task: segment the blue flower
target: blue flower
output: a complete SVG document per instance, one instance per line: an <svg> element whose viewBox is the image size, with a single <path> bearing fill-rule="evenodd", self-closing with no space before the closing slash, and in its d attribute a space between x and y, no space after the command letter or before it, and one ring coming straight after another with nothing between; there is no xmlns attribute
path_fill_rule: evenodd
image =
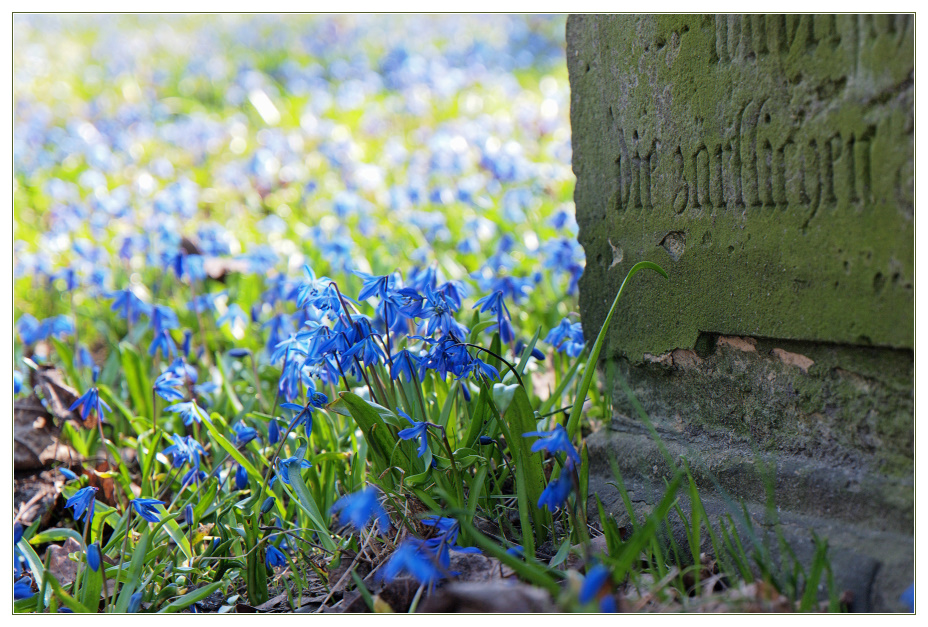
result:
<svg viewBox="0 0 928 627"><path fill-rule="evenodd" d="M240 448L249 442L255 439L258 435L257 430L245 425L244 421L240 421L232 426L235 436L234 438L236 446Z"/></svg>
<svg viewBox="0 0 928 627"><path fill-rule="evenodd" d="M289 467L293 464L298 464L301 469L309 468L313 465L304 459L299 459L296 457L292 457L281 460L278 460L277 468L275 476L268 485L273 485L274 481L279 477L285 485L290 485L289 472Z"/></svg>
<svg viewBox="0 0 928 627"><path fill-rule="evenodd" d="M540 431L524 433L522 437L537 437L541 438L532 445L531 451L536 452L544 450L552 454L563 452L575 463L581 463L580 458L569 438L566 429L561 425L556 425L555 430L548 432Z"/></svg>
<svg viewBox="0 0 928 627"><path fill-rule="evenodd" d="M32 590L32 580L28 577L23 577L14 583L14 600L18 600L30 598L35 594Z"/></svg>
<svg viewBox="0 0 928 627"><path fill-rule="evenodd" d="M268 545L266 551L266 566L269 568L286 566L287 563L285 555L273 545Z"/></svg>
<svg viewBox="0 0 928 627"><path fill-rule="evenodd" d="M339 512L339 525L351 525L354 529L359 531L364 528L374 519L380 533L386 532L390 527L389 517L379 502L376 488L369 486L363 490L342 497L330 508L330 515Z"/></svg>
<svg viewBox="0 0 928 627"><path fill-rule="evenodd" d="M915 613L915 596L914 583L900 596L900 601L905 604L911 613Z"/></svg>
<svg viewBox="0 0 928 627"><path fill-rule="evenodd" d="M97 387L92 387L80 397L69 407L69 411L73 411L80 406L80 413L82 420L87 421L89 416L93 416L102 421L104 416L103 410L104 406L108 412L112 409L103 401L99 397L99 392Z"/></svg>
<svg viewBox="0 0 928 627"><path fill-rule="evenodd" d="M269 422L268 427L268 441L271 445L275 444L279 441L280 437L280 431L278 423L276 418L272 418Z"/></svg>
<svg viewBox="0 0 928 627"><path fill-rule="evenodd" d="M161 351L162 357L167 358L173 357L177 352L177 347L167 329L156 332L148 352L149 356L154 356L156 352Z"/></svg>
<svg viewBox="0 0 928 627"><path fill-rule="evenodd" d="M141 609L141 602L144 594L140 591L133 594L130 598L129 604L127 609L127 613L138 613L139 609Z"/></svg>
<svg viewBox="0 0 928 627"><path fill-rule="evenodd" d="M176 434L171 434L174 444L164 449L161 453L173 455L173 468L181 468L186 463L190 463L199 469L200 462L200 455L205 455L205 449L190 436L179 436Z"/></svg>
<svg viewBox="0 0 928 627"><path fill-rule="evenodd" d="M178 389L184 385L184 379L177 377L172 370L167 370L157 377L153 386L154 392L163 399L170 402L180 400L184 398L184 394Z"/></svg>
<svg viewBox="0 0 928 627"><path fill-rule="evenodd" d="M14 395L19 393L22 388L22 374L18 370L14 370Z"/></svg>
<svg viewBox="0 0 928 627"><path fill-rule="evenodd" d="M71 497L66 502L65 507L69 507L73 508L74 519L79 520L84 516L86 524L91 524L94 513L95 496L98 489L95 487L89 486L79 490Z"/></svg>
<svg viewBox="0 0 928 627"><path fill-rule="evenodd" d="M248 474L245 468L239 464L237 467L236 472L234 477L235 481L236 488L239 490L243 490L247 488L249 484Z"/></svg>
<svg viewBox="0 0 928 627"><path fill-rule="evenodd" d="M238 304L233 303L228 307L226 312L219 317L216 322L217 326L220 327L228 323L233 328L235 328L237 324L246 325L248 321L248 317Z"/></svg>
<svg viewBox="0 0 928 627"><path fill-rule="evenodd" d="M186 426L190 425L194 422L201 423L204 419L208 420L203 410L197 405L195 400L170 405L164 411L180 414Z"/></svg>
<svg viewBox="0 0 928 627"><path fill-rule="evenodd" d="M77 475L69 469L62 466L63 467L58 467L59 472L64 475L67 481L72 481L78 479L78 475Z"/></svg>
<svg viewBox="0 0 928 627"><path fill-rule="evenodd" d="M563 471L558 478L549 482L539 499L537 505L539 509L546 507L551 511L555 511L565 504L572 489L572 480L568 471L572 462L568 461Z"/></svg>
<svg viewBox="0 0 928 627"><path fill-rule="evenodd" d="M413 425L409 428L398 431L398 437L404 440L408 440L418 438L419 442L418 452L418 456L422 457L428 449L427 431L428 423L415 421L401 409L397 408L397 413L408 420Z"/></svg>
<svg viewBox="0 0 928 627"><path fill-rule="evenodd" d="M117 312L120 317L125 319L132 323L136 322L142 315L151 315L152 307L137 297L131 289L125 289L106 294L106 297L115 299L110 310Z"/></svg>
<svg viewBox="0 0 928 627"><path fill-rule="evenodd" d="M442 574L431 554L421 541L414 539L408 539L398 546L377 577L391 582L404 572L411 575L422 585L431 584L442 578Z"/></svg>
<svg viewBox="0 0 928 627"><path fill-rule="evenodd" d="M391 380L396 380L400 374L405 374L406 380L410 382L414 381L413 373L419 366L419 359L408 350L405 349L392 356L390 372Z"/></svg>
<svg viewBox="0 0 928 627"><path fill-rule="evenodd" d="M597 598L603 587L610 578L611 574L610 570L602 564L597 564L586 573L579 595L579 601L582 603L587 603Z"/></svg>
<svg viewBox="0 0 928 627"><path fill-rule="evenodd" d="M95 573L99 570L101 562L101 555L100 548L97 543L93 543L87 547L86 558L89 566Z"/></svg>
<svg viewBox="0 0 928 627"><path fill-rule="evenodd" d="M137 498L131 501L131 504L137 513L144 519L149 522L154 523L160 522L160 514L155 508L156 505L162 505L165 503L157 499L144 498Z"/></svg>

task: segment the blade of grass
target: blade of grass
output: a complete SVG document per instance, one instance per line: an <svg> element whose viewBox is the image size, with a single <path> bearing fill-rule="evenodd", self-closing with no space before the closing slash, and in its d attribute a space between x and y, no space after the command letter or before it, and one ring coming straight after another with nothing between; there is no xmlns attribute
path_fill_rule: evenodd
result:
<svg viewBox="0 0 928 627"><path fill-rule="evenodd" d="M606 338L609 325L616 310L620 298L628 281L639 271L643 269L650 269L656 271L666 279L670 279L667 274L660 266L652 262L643 261L636 264L631 268L623 281L588 357L585 365L583 378L580 384L567 425L568 436L572 439L578 428L583 406L594 376L599 356Z"/></svg>

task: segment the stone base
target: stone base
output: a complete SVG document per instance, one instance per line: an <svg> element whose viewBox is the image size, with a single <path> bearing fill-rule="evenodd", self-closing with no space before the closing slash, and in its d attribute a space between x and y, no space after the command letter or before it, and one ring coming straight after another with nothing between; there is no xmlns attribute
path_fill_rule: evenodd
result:
<svg viewBox="0 0 928 627"><path fill-rule="evenodd" d="M838 595L849 592L851 612L904 612L908 610L899 600L900 594L914 582L914 539L908 534L886 531L877 531L838 520L801 515L781 510L777 514L780 530L798 560L808 569L815 551L813 533L828 540L828 554ZM717 534L719 520L731 514L748 557L752 556L752 544L743 522L744 513L736 499L728 500L700 489L701 501ZM599 496L607 513L613 516L622 527L630 522L611 473L600 464L590 475L590 494ZM626 476L624 480L637 518L642 521L664 496L664 482ZM775 557L779 554L778 539L765 506L754 503L745 503L758 541L766 544ZM600 432L588 439L592 459L614 454L614 435ZM673 513L670 520L671 532L678 546L689 557L684 526ZM703 533L702 551L711 555L713 550L708 534ZM690 506L688 497L681 491L679 505L689 516ZM820 600L827 600L824 575L819 592ZM597 519L595 504L589 513L591 521Z"/></svg>

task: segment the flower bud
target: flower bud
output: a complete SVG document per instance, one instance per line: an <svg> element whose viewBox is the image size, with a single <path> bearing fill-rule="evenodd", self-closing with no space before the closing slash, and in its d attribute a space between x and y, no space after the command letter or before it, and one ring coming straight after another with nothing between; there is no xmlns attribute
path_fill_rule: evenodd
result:
<svg viewBox="0 0 928 627"><path fill-rule="evenodd" d="M87 562L91 569L95 572L99 570L101 562L101 555L99 547L95 542L87 547Z"/></svg>

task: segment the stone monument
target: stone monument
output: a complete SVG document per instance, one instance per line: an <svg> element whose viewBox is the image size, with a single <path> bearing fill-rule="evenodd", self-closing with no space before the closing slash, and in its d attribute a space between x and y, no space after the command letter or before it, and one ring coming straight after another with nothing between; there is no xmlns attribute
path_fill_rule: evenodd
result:
<svg viewBox="0 0 928 627"><path fill-rule="evenodd" d="M609 356L673 454L687 458L701 488L719 501L744 499L759 518L771 494L786 526L808 545L812 530L829 539L838 585L854 591L854 610L898 610L898 596L914 579L914 17L886 15L733 15L570 16L567 31L577 217L588 263L579 288L585 337L595 338L622 279L635 262L650 259L668 270L670 281L645 272L629 283L609 330ZM616 386L612 424L592 438L594 484L608 493L609 456L617 460L629 487L641 502L653 502L670 471L625 391ZM611 512L623 512L613 494Z"/></svg>

